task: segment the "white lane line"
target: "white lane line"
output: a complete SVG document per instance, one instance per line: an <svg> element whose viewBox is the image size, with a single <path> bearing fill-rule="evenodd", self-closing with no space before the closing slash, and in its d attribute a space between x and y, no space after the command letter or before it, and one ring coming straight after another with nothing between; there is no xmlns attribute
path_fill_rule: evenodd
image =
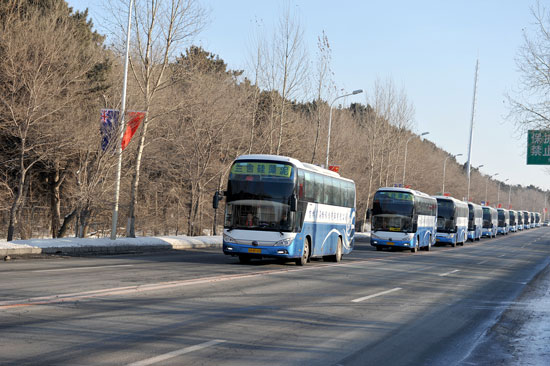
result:
<svg viewBox="0 0 550 366"><path fill-rule="evenodd" d="M482 261L476 264L479 265L483 264L489 261L487 260L483 260L485 261Z"/></svg>
<svg viewBox="0 0 550 366"><path fill-rule="evenodd" d="M497 256L500 258L505 256L505 254L503 254L501 255Z"/></svg>
<svg viewBox="0 0 550 366"><path fill-rule="evenodd" d="M217 344L225 342L225 340L213 340L193 346L188 347L161 355L140 361L135 362L127 365L128 366L145 366L150 365L164 361L168 359L176 357L185 354L203 349Z"/></svg>
<svg viewBox="0 0 550 366"><path fill-rule="evenodd" d="M64 271L75 271L79 270L98 269L114 267L127 267L134 266L131 264L122 264L120 265L115 265L97 266L77 267L66 268L54 269L36 270L30 271L33 272L45 272Z"/></svg>
<svg viewBox="0 0 550 366"><path fill-rule="evenodd" d="M394 288L392 289L374 294L359 298L352 300L352 302L360 302L373 298L387 294L397 291L401 290L403 288Z"/></svg>
<svg viewBox="0 0 550 366"><path fill-rule="evenodd" d="M445 273L437 275L442 277L444 276L447 276L454 273L461 271L459 270L455 270Z"/></svg>

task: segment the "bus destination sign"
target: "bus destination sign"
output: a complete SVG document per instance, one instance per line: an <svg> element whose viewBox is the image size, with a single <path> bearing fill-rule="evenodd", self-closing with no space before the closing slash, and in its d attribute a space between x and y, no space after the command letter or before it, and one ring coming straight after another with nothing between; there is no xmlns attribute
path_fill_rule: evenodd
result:
<svg viewBox="0 0 550 366"><path fill-rule="evenodd" d="M550 165L550 130L528 130L527 159L527 165Z"/></svg>

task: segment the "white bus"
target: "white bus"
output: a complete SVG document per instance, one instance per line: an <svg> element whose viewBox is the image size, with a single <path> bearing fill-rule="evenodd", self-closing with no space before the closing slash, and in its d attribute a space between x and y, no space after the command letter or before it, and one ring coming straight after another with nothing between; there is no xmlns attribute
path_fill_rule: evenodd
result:
<svg viewBox="0 0 550 366"><path fill-rule="evenodd" d="M483 214L482 207L479 205L468 201L469 216L468 223L468 239L472 240L472 241L476 240L480 240L482 234L483 218Z"/></svg>
<svg viewBox="0 0 550 366"><path fill-rule="evenodd" d="M437 231L436 240L437 244L442 243L449 243L455 248L457 244L462 245L466 242L468 234L469 208L467 203L449 196L435 196L438 205L437 222Z"/></svg>
<svg viewBox="0 0 550 366"><path fill-rule="evenodd" d="M498 213L496 209L492 207L483 206L483 223L482 236L484 237L486 236L490 238L492 237L496 237L497 233L498 223Z"/></svg>
<svg viewBox="0 0 550 366"><path fill-rule="evenodd" d="M435 241L436 229L437 203L435 199L424 193L406 188L387 187L378 189L373 199L371 233L371 244L378 250L385 248L402 248L409 249L414 253L420 249L430 250Z"/></svg>
<svg viewBox="0 0 550 366"><path fill-rule="evenodd" d="M242 263L247 263L253 258L271 257L292 260L299 265L304 265L313 257L320 257L326 260L339 262L343 255L351 252L354 245L355 221L355 185L353 181L342 177L337 173L287 157L272 155L242 155L234 161L229 174L227 189L224 193L226 200L223 240L223 251L225 255L237 256ZM218 192L214 195L214 208L221 198Z"/></svg>
<svg viewBox="0 0 550 366"><path fill-rule="evenodd" d="M518 223L517 218L518 216L517 211L513 210L509 210L509 219L510 227L509 225L510 231L511 232L517 232L518 228L517 230Z"/></svg>
<svg viewBox="0 0 550 366"><path fill-rule="evenodd" d="M510 220L509 211L503 208L499 208L497 209L498 221L497 234L507 235L510 229Z"/></svg>

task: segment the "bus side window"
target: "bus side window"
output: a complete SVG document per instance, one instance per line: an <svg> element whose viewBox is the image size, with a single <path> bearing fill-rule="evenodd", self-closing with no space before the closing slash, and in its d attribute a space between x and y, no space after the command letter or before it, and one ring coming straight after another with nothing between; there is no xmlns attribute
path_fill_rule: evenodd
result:
<svg viewBox="0 0 550 366"><path fill-rule="evenodd" d="M301 170L299 170L298 173L298 197L299 199L303 199L305 195L305 181L304 172Z"/></svg>
<svg viewBox="0 0 550 366"><path fill-rule="evenodd" d="M322 176L318 174L314 174L314 202L317 203L323 203L323 198L324 193L323 186L323 176Z"/></svg>

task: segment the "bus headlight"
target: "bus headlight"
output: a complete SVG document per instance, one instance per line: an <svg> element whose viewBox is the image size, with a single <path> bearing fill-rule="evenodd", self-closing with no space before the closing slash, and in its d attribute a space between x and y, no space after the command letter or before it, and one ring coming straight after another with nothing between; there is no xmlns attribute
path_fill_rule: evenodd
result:
<svg viewBox="0 0 550 366"><path fill-rule="evenodd" d="M294 238L287 238L276 242L275 245L278 246L288 246L292 243L293 239Z"/></svg>
<svg viewBox="0 0 550 366"><path fill-rule="evenodd" d="M235 244L237 243L235 239L230 236L226 234L223 234L223 241L227 243L235 243Z"/></svg>

